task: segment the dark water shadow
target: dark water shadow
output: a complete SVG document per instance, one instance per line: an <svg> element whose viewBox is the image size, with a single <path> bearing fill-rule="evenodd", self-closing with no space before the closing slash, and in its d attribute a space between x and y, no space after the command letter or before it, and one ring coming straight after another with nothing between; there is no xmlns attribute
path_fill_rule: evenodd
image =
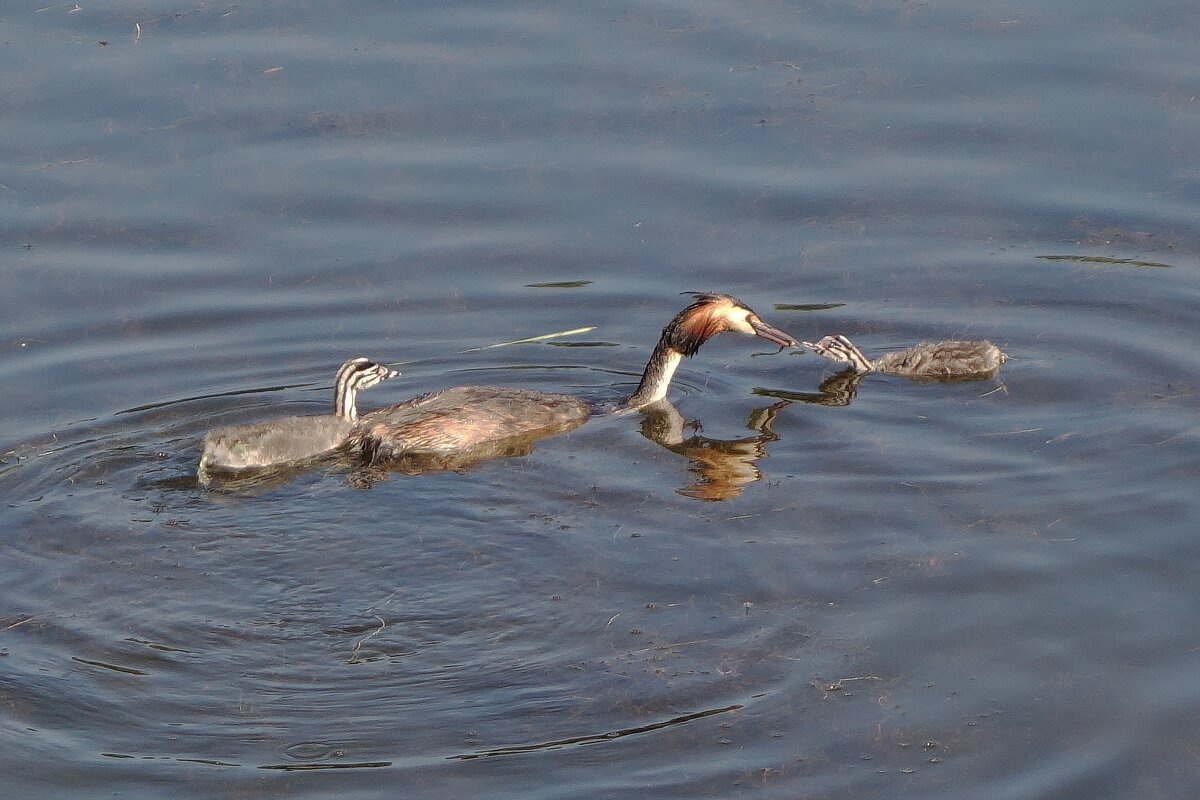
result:
<svg viewBox="0 0 1200 800"><path fill-rule="evenodd" d="M268 770L293 771L338 770L373 769L392 767L393 761L379 761L377 762L315 763L259 765L257 769Z"/></svg>
<svg viewBox="0 0 1200 800"><path fill-rule="evenodd" d="M808 312L824 311L844 307L847 303L837 302L831 302L829 303L802 303L798 304L780 303L774 304L773 308L777 311L785 311Z"/></svg>
<svg viewBox="0 0 1200 800"><path fill-rule="evenodd" d="M1175 265L1164 263L1128 258L1122 258L1098 256L1063 255L1037 255L1037 259L1055 262L1061 262L1082 263L1104 265L1125 265L1140 268L1174 268Z"/></svg>
<svg viewBox="0 0 1200 800"><path fill-rule="evenodd" d="M551 289L561 289L580 288L592 284L594 280L582 279L578 280L560 281L525 284L526 288Z"/></svg>
<svg viewBox="0 0 1200 800"><path fill-rule="evenodd" d="M548 346L564 348L588 348L611 347L617 347L622 346L617 343L604 341L576 341L572 342L546 342Z"/></svg>
<svg viewBox="0 0 1200 800"><path fill-rule="evenodd" d="M447 757L454 760L469 760L499 756L524 754L533 752L558 749L567 746L593 744L670 728L688 723L696 720L736 711L743 708L743 704L733 704L728 706L700 711L678 716L659 722L628 728L531 744L496 748L473 753L459 754Z"/></svg>

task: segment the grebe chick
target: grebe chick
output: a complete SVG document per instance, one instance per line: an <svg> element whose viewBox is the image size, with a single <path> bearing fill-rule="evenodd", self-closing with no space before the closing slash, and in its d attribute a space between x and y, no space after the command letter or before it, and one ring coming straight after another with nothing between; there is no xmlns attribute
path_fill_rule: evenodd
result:
<svg viewBox="0 0 1200 800"><path fill-rule="evenodd" d="M887 353L874 360L868 359L846 336L830 335L815 343L804 342L804 346L821 356L836 361L849 363L859 373L876 371L922 379L934 379L987 377L994 374L1009 357L990 341L959 341L923 342L903 350Z"/></svg>
<svg viewBox="0 0 1200 800"><path fill-rule="evenodd" d="M413 454L445 454L475 448L484 448L498 442L519 437L536 438L568 430L582 424L593 412L592 405L572 395L490 386L462 386L424 395L365 415L350 436L350 447L360 450L369 461L387 461ZM636 391L622 405L635 410L664 398L682 357L694 355L704 342L723 331L735 331L757 336L780 346L798 346L794 338L761 320L749 307L727 294L688 292L697 299L669 321L653 351Z"/></svg>
<svg viewBox="0 0 1200 800"><path fill-rule="evenodd" d="M344 444L357 423L356 394L400 373L359 356L346 361L338 371L335 382L333 414L318 416L291 416L254 424L220 428L205 435L199 469L202 476L210 470L233 471L274 466L306 460L331 451Z"/></svg>

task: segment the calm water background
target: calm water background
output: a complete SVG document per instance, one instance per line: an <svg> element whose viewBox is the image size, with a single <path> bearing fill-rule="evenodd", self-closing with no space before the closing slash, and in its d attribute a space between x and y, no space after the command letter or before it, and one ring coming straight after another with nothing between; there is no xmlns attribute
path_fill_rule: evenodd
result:
<svg viewBox="0 0 1200 800"><path fill-rule="evenodd" d="M0 770L8 797L962 798L1176 798L1200 794L1200 555L1196 486L1200 235L1200 18L1188 2L539 3L9 4L0 16L0 453ZM846 332L870 353L946 336L992 337L1014 357L996 381L938 386L870 376L846 406L808 403L833 366L727 335L683 367L671 397L704 438L670 450L642 436L638 418L600 418L521 457L451 473L362 482L336 461L266 486L203 488L192 479L201 435L211 426L325 409L333 369L355 353L407 362L402 377L363 397L366 407L464 381L567 390L604 402L630 390L654 340L689 288L731 291L799 339ZM471 347L586 325L597 330L563 341L461 353Z"/></svg>

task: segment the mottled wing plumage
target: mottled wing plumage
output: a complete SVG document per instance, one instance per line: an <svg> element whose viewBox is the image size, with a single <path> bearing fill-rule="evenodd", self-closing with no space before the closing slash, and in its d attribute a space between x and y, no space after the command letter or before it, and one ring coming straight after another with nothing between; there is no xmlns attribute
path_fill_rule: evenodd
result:
<svg viewBox="0 0 1200 800"><path fill-rule="evenodd" d="M876 371L922 379L971 378L988 376L996 371L1009 357L990 341L959 341L923 342L905 349L885 354L874 360L867 359L857 347L844 336L830 334L816 343L803 342L805 346L817 354L832 360L850 363L859 372Z"/></svg>
<svg viewBox="0 0 1200 800"><path fill-rule="evenodd" d="M576 397L503 387L463 386L417 397L402 403L372 412L362 417L350 440L351 447L358 449L371 460L387 460L418 453L450 453L512 438L549 435L573 428L585 421L591 413L590 406Z"/></svg>
<svg viewBox="0 0 1200 800"><path fill-rule="evenodd" d="M343 363L336 376L334 391L334 414L326 416L291 416L254 424L216 429L205 436L199 468L202 475L212 471L232 471L267 468L311 459L341 447L355 427L357 392L397 375L396 371L375 363L364 357L355 357Z"/></svg>
<svg viewBox="0 0 1200 800"><path fill-rule="evenodd" d="M983 375L994 372L1007 360L1007 356L991 341L943 341L934 343L924 342L902 350L885 354L874 361L874 366L878 371L922 378L940 378L962 376Z"/></svg>
<svg viewBox="0 0 1200 800"><path fill-rule="evenodd" d="M268 467L311 459L335 449L343 443L354 427L350 421L330 416L293 416L250 425L227 427L212 431L204 437L201 469L214 470L236 470Z"/></svg>

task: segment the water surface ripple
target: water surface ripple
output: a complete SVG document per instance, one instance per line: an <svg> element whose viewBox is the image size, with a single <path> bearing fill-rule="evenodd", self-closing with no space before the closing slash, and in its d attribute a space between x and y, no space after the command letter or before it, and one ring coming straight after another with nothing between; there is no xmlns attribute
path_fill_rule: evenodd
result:
<svg viewBox="0 0 1200 800"><path fill-rule="evenodd" d="M156 1L12 8L0 19L3 163L0 167L0 503L0 772L12 797L506 798L1179 798L1200 794L1200 670L1196 466L1200 309L1200 79L1195 8L1183 2L749 3L172 4ZM687 426L676 441L657 435L670 420L607 415L516 457L450 473L368 475L341 457L255 483L200 486L194 474L202 433L218 425L325 411L336 365L358 353L399 364L404 375L362 396L367 408L468 381L572 392L603 405L629 392L682 290L728 290L800 340L843 332L871 355L932 338L992 338L1013 357L995 380L934 385L874 374L848 387L831 363L721 336L682 367L671 397ZM490 349L484 345L592 326L579 336Z"/></svg>

